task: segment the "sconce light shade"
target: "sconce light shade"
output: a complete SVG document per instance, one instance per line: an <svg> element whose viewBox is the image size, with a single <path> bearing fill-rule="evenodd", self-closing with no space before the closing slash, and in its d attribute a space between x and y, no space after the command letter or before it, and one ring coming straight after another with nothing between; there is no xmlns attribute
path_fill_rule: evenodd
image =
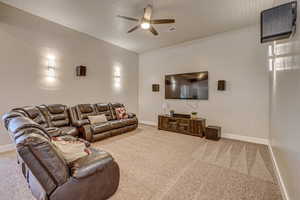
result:
<svg viewBox="0 0 300 200"><path fill-rule="evenodd" d="M226 89L226 81L224 80L218 80L218 90L221 91L225 91Z"/></svg>
<svg viewBox="0 0 300 200"><path fill-rule="evenodd" d="M81 66L77 66L76 69L76 75L79 76L86 76L86 72L87 68L86 66L79 65Z"/></svg>
<svg viewBox="0 0 300 200"><path fill-rule="evenodd" d="M155 92L159 92L159 84L152 84L152 91Z"/></svg>

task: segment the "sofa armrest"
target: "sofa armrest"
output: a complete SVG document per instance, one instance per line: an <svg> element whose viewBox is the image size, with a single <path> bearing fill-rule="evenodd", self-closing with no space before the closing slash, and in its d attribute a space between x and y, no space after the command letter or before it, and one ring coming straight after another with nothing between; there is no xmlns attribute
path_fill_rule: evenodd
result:
<svg viewBox="0 0 300 200"><path fill-rule="evenodd" d="M73 178L80 179L85 178L103 170L106 166L112 162L113 162L113 160L112 156L108 153L103 151L97 150L92 149L92 153L89 155L79 159L78 160L71 163L71 174Z"/></svg>
<svg viewBox="0 0 300 200"><path fill-rule="evenodd" d="M85 125L79 128L79 129L82 134L83 139L87 141L92 142L93 138L92 129L91 131L91 126L92 125L88 124L86 125Z"/></svg>
<svg viewBox="0 0 300 200"><path fill-rule="evenodd" d="M72 122L72 126L73 125L77 127L81 127L85 125L90 124L89 120L85 119L83 120L79 120Z"/></svg>
<svg viewBox="0 0 300 200"><path fill-rule="evenodd" d="M46 129L47 132L51 137L55 137L63 135L62 134L62 133L61 129L60 129L56 127L49 127L47 128Z"/></svg>
<svg viewBox="0 0 300 200"><path fill-rule="evenodd" d="M136 117L136 114L128 112L128 114L127 112L128 118L132 118Z"/></svg>

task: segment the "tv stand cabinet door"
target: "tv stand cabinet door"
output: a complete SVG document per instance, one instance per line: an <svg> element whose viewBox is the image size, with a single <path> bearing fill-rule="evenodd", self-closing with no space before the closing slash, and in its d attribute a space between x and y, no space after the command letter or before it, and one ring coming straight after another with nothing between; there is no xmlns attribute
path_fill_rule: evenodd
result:
<svg viewBox="0 0 300 200"><path fill-rule="evenodd" d="M206 123L204 119L200 120L191 120L191 131L193 135L198 135L196 136L204 137L205 133L205 131Z"/></svg>
<svg viewBox="0 0 300 200"><path fill-rule="evenodd" d="M204 119L202 120L196 120L196 125L194 131L195 129L195 134L199 135L200 137L204 137L205 135L206 124Z"/></svg>
<svg viewBox="0 0 300 200"><path fill-rule="evenodd" d="M159 119L158 122L158 129L162 130L173 131L173 129L175 129L174 125L175 127L176 125L176 121L171 119L170 117L160 116L157 118Z"/></svg>

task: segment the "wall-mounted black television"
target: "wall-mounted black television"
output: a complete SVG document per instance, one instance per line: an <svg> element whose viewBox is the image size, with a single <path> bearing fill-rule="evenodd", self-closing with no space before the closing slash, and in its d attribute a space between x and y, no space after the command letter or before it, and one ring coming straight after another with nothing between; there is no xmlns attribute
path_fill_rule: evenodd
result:
<svg viewBox="0 0 300 200"><path fill-rule="evenodd" d="M165 98L168 99L189 99L194 100L192 99L204 100L208 100L208 90L209 92L208 83L208 73L206 70L205 72L187 73L182 74L166 75L165 78Z"/></svg>
<svg viewBox="0 0 300 200"><path fill-rule="evenodd" d="M294 32L296 27L297 11L297 1L293 1L288 3L281 5L265 10L261 12L261 43L279 40L289 38Z"/></svg>

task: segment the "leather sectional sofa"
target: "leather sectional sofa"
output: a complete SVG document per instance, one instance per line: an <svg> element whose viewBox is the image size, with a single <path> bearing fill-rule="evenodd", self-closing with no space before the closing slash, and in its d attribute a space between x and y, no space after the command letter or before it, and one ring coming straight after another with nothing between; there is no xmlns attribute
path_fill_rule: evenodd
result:
<svg viewBox="0 0 300 200"><path fill-rule="evenodd" d="M128 113L129 118L125 119L118 120L116 114L115 109L119 107L123 107L124 105L119 103L107 104L103 104L99 103L94 105L90 104L80 104L70 108L70 114L72 121L73 126L76 126L82 135L83 138L88 141L93 142L107 137L116 135L133 130L137 128L138 121L135 115L136 114ZM93 125L89 123L88 116L98 115L105 114L108 121L104 123L98 124Z"/></svg>
<svg viewBox="0 0 300 200"><path fill-rule="evenodd" d="M91 148L89 142L85 140L94 141L125 132L137 128L138 120L134 114L129 114L128 119L117 120L114 108L124 106L118 103L112 104L99 104L84 104L78 105L68 108L67 106L58 104L16 108L3 116L4 123L16 145L18 156L18 162L20 165L24 176L34 197L39 200L63 200L67 199L78 200L99 200L106 199L115 193L118 187L120 173L118 165L110 154L104 151ZM62 138L73 141L83 141L85 145L89 150L90 154L78 159L71 163L67 163L60 152L53 143L53 137ZM89 124L88 115L106 114L108 121L100 124ZM79 138L83 135L84 139Z"/></svg>

